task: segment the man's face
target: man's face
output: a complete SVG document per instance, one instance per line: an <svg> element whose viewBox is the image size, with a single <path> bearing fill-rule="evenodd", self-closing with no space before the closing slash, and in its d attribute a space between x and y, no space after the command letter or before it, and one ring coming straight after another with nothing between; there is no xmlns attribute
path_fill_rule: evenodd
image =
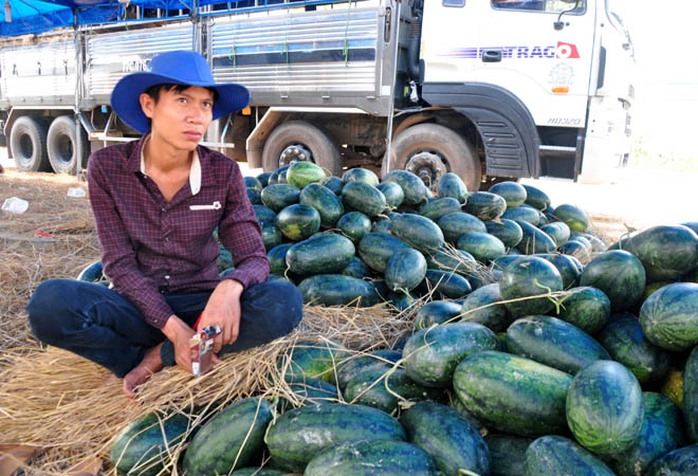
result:
<svg viewBox="0 0 698 476"><path fill-rule="evenodd" d="M161 89L157 102L151 97L146 94L141 94L141 105L146 116L151 119L151 130L154 135L180 149L193 150L202 139L212 119L212 112L214 97L214 93L205 88L193 86L181 91L174 89Z"/></svg>

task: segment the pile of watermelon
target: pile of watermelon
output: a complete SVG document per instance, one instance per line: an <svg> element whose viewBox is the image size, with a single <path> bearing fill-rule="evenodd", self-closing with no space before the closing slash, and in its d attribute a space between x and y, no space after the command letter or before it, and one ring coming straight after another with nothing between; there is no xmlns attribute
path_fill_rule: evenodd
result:
<svg viewBox="0 0 698 476"><path fill-rule="evenodd" d="M589 219L580 207L564 204L554 207L541 189L503 181L486 191L468 192L458 176L446 173L431 191L415 174L397 169L380 179L368 169L350 169L341 177L329 177L311 162L297 162L271 173L245 179L262 231L274 279L285 279L298 284L308 305L370 306L385 301L413 322L413 332L392 349L358 351L329 340L298 342L278 363L288 385L304 404L253 397L230 404L193 432L187 417L146 415L123 430L111 450L112 462L121 474L155 474L176 464L187 475L233 474L380 475L698 475L698 223L656 226L607 244L589 228ZM167 447L186 444L181 461L172 462Z"/></svg>

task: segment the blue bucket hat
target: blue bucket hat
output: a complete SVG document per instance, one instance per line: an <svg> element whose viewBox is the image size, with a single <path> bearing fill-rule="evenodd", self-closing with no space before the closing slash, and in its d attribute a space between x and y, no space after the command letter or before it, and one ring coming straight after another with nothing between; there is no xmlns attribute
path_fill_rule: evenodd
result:
<svg viewBox="0 0 698 476"><path fill-rule="evenodd" d="M132 73L121 78L112 91L111 100L111 106L121 120L142 134L150 130L150 120L143 112L140 105L139 96L152 86L169 83L174 84L212 88L218 92L212 111L214 120L229 113L236 112L246 107L249 101L249 91L243 85L235 83L216 84L209 64L203 56L195 52L182 50L162 53L152 58L148 71Z"/></svg>

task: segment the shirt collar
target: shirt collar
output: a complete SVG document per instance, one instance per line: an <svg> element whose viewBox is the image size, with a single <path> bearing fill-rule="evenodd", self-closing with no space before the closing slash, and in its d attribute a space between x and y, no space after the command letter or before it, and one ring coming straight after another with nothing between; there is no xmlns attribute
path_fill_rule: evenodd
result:
<svg viewBox="0 0 698 476"><path fill-rule="evenodd" d="M192 195L197 195L201 188L202 175L200 158L197 149L194 149L190 168L189 179L189 183ZM144 175L146 175L144 153L145 147L150 139L150 133L144 139L141 146L140 161L140 172Z"/></svg>

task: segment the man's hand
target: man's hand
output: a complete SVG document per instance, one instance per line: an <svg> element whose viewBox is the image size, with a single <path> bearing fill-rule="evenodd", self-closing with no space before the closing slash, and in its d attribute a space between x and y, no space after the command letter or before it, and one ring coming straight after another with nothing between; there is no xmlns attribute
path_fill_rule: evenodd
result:
<svg viewBox="0 0 698 476"><path fill-rule="evenodd" d="M240 297L244 289L240 282L232 279L223 279L217 286L211 295L200 320L199 328L203 329L205 326L219 324L223 332L214 338L214 352L218 353L223 345L229 345L235 342L238 337L241 313L240 301Z"/></svg>
<svg viewBox="0 0 698 476"><path fill-rule="evenodd" d="M165 335L174 345L175 359L178 366L190 373L192 372L191 358L190 351L189 341L195 333L192 328L188 326L185 322L175 315L171 315L161 330Z"/></svg>

